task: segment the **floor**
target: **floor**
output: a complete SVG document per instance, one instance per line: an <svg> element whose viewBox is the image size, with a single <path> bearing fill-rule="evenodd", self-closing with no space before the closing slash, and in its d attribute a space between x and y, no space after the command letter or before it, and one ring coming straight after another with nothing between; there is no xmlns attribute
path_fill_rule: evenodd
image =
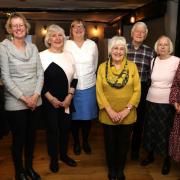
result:
<svg viewBox="0 0 180 180"><path fill-rule="evenodd" d="M92 147L92 155L86 155L83 151L81 155L77 156L73 154L72 149L73 145L72 138L70 135L69 149L68 154L77 161L78 165L77 167L68 167L65 163L60 162L60 169L58 173L51 173L49 169L49 159L47 153L46 147L45 130L37 130L37 138L35 151L34 162L34 167L41 176L43 180L107 180L107 174L106 165L104 157L104 153L103 134L101 125L97 122L94 122L92 128L90 139L90 143ZM180 165L176 164L173 161L172 163L171 171L167 176L161 175L162 157L157 157L154 163L145 167L140 166L139 162L130 160L129 155L128 157L127 163L125 171L126 179L129 180L176 180L180 179ZM10 134L4 137L0 142L0 180L13 180L14 174L13 165L12 163L10 150L11 146L11 136ZM142 159L145 154L142 149Z"/></svg>

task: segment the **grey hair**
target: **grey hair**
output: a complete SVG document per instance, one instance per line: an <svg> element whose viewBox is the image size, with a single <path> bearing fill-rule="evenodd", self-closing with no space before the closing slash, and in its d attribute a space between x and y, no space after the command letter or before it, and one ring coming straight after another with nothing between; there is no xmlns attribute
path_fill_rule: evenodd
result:
<svg viewBox="0 0 180 180"><path fill-rule="evenodd" d="M110 41L108 45L108 55L111 55L111 51L114 46L119 45L123 45L125 48L125 52L127 55L127 45L125 37L121 36L114 36L114 38L113 36L111 40L110 38Z"/></svg>
<svg viewBox="0 0 180 180"><path fill-rule="evenodd" d="M144 27L146 34L145 38L146 38L148 33L148 29L146 24L144 22L140 21L141 22L136 22L133 26L131 30L131 37L137 26L138 27L139 26Z"/></svg>
<svg viewBox="0 0 180 180"><path fill-rule="evenodd" d="M62 29L59 25L53 24L47 27L47 32L45 36L44 42L46 47L49 48L50 46L49 41L50 37L52 34L52 33L56 32L62 34L64 40L64 44L66 39L65 33L63 29L63 27Z"/></svg>
<svg viewBox="0 0 180 180"><path fill-rule="evenodd" d="M159 37L155 43L154 48L154 49L157 54L157 47L160 40L160 39L165 38L167 38L169 42L170 48L169 47L170 51L169 49L169 54L172 54L174 50L173 44L171 40L168 36L164 35L163 35Z"/></svg>

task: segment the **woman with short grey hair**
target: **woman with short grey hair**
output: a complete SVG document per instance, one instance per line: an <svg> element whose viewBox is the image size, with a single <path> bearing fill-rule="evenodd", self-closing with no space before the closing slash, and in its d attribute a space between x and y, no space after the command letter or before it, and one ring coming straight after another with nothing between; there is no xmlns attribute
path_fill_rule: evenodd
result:
<svg viewBox="0 0 180 180"><path fill-rule="evenodd" d="M99 67L97 76L96 89L97 99L99 106L99 121L103 124L104 132L105 148L106 158L108 169L108 176L109 180L125 180L124 170L128 151L128 147L130 142L130 137L132 128L132 124L136 121L136 109L138 105L140 98L140 80L137 68L135 64L127 59L127 47L125 38L121 36L114 36L110 41L108 48L109 58L106 62L102 63Z"/></svg>
<svg viewBox="0 0 180 180"><path fill-rule="evenodd" d="M49 40L51 37L53 32L55 32L60 33L63 37L63 39L65 44L66 38L65 33L63 29L59 26L55 24L53 24L47 27L47 32L45 36L44 42L46 47L49 48L51 45L49 41Z"/></svg>
<svg viewBox="0 0 180 180"><path fill-rule="evenodd" d="M41 60L44 71L44 85L42 93L43 99L44 99L43 104L45 108L46 117L47 121L47 137L48 153L50 157L50 162L49 169L54 173L58 172L59 168L59 159L65 163L70 166L75 166L78 164L74 160L67 155L68 141L68 135L70 127L70 114L73 110L73 105L71 101L74 95L77 82L74 59L70 53L64 51L65 34L63 29L54 23L47 28L47 33L45 37L45 44L47 49L41 52L40 53Z"/></svg>

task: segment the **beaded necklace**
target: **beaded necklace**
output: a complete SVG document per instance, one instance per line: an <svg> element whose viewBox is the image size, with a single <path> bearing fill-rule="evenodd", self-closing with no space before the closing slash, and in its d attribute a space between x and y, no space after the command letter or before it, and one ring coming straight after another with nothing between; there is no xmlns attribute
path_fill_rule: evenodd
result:
<svg viewBox="0 0 180 180"><path fill-rule="evenodd" d="M118 89L122 88L123 87L127 84L129 77L129 71L128 66L127 59L125 59L125 63L123 68L121 72L118 74L112 71L111 67L112 61L110 58L108 61L107 59L106 65L106 69L105 73L106 73L105 75L107 83L112 87Z"/></svg>

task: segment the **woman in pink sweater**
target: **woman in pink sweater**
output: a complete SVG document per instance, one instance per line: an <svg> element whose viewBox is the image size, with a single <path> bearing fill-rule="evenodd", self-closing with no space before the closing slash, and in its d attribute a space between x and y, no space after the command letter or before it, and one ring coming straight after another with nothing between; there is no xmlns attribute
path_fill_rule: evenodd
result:
<svg viewBox="0 0 180 180"><path fill-rule="evenodd" d="M172 55L173 50L173 46L172 42L169 37L165 36L161 36L156 42L154 48L157 54L156 60L152 60L151 66L153 66L151 76L151 82L152 82L147 95L146 111L144 128L143 143L144 148L148 153L147 157L141 162L141 165L145 166L154 161L154 153L160 154L164 157L164 161L161 172L165 175L169 173L170 167L170 159L168 155L169 137L170 131L173 123L174 111L173 105L169 104L169 99L170 91L172 84L180 59Z"/></svg>

